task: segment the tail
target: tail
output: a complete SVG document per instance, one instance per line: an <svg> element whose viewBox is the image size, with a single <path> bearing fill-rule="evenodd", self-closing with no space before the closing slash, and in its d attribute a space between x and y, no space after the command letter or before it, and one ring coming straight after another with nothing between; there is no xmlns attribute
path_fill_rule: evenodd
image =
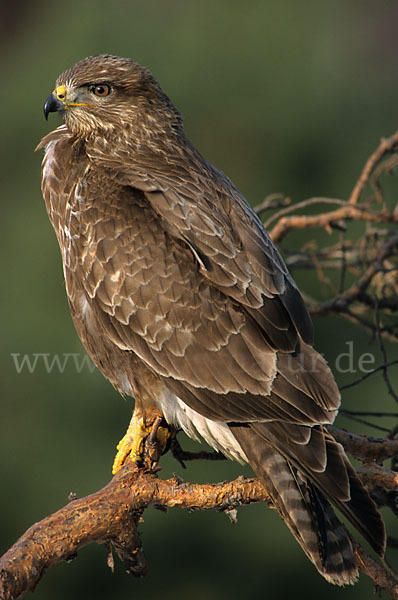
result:
<svg viewBox="0 0 398 600"><path fill-rule="evenodd" d="M379 555L383 555L385 543L384 525L374 504L359 480L340 446L333 441L328 442L331 449L328 453L328 466L323 473L314 473L310 476L282 454L259 433L262 427L268 431L271 423L231 427L232 431L245 453L250 464L261 480L275 507L308 557L326 580L333 584L342 585L354 583L358 576L358 570L349 533L337 517L329 502L329 498L368 540ZM342 464L345 468L341 478L349 482L351 494L342 499L336 491L336 482L332 482L329 490L327 483L330 468L331 477L337 476ZM333 453L337 447L341 448L340 455L337 460ZM318 486L317 474L321 480Z"/></svg>

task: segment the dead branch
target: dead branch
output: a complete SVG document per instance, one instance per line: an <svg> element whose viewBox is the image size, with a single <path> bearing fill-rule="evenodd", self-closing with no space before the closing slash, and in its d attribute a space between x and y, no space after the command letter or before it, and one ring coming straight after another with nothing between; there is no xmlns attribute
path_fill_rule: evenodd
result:
<svg viewBox="0 0 398 600"><path fill-rule="evenodd" d="M396 147L398 143L398 131L388 138L382 139L379 145L366 162L362 171L355 185L350 197L349 201L351 204L355 204L360 200L360 196L366 185L375 167L385 155Z"/></svg>
<svg viewBox="0 0 398 600"><path fill-rule="evenodd" d="M332 204L340 206L345 206L349 205L349 202L338 199L318 197L313 197L283 208L269 218L264 224L265 229L269 230L272 223L279 221L288 214L293 212L297 212L297 210L310 207L311 206L319 204ZM261 204L254 208L257 213L269 208L268 204L261 203Z"/></svg>
<svg viewBox="0 0 398 600"><path fill-rule="evenodd" d="M398 599L398 582L388 570L380 565L373 559L366 554L361 546L355 542L353 544L358 566L361 572L369 576L374 582L376 587L383 590L387 593L394 599Z"/></svg>
<svg viewBox="0 0 398 600"><path fill-rule="evenodd" d="M320 301L312 298L302 290L312 316L316 317L336 314L363 328L379 341L379 347L383 353L383 339L398 343L398 321L392 317L398 310L398 237L395 230L398 219L398 206L395 197L387 198L384 192L381 177L394 174L398 163L398 131L390 137L382 141L366 162L349 198L345 200L320 197L310 198L294 204L285 205L266 220L265 227L273 226L270 235L274 242L280 242L288 232L300 229L323 228L330 234L334 229L339 230L339 242L329 246L307 239L301 251L286 249L288 266L292 269L312 269L323 293L333 290L333 297ZM317 204L332 204L337 208L314 215L298 214ZM349 239L349 224L352 220L363 225L363 234L358 239L358 231ZM383 370L389 394L398 401L389 379L387 371ZM364 194L367 189L372 190L369 195ZM265 208L269 209L269 203L265 202ZM258 208L263 209L264 202Z"/></svg>
<svg viewBox="0 0 398 600"><path fill-rule="evenodd" d="M338 315L356 325L359 325L373 336L374 336L375 330L374 324L366 319L360 317L360 315L356 314L347 308L345 312L338 313L340 314ZM380 329L380 332L384 339L386 339L391 342L396 343L398 342L398 332L393 331L396 329L398 324L394 326L386 326ZM325 317L327 313L321 315ZM311 315L311 308L310 313Z"/></svg>
<svg viewBox="0 0 398 600"><path fill-rule="evenodd" d="M328 426L328 429L337 441L342 444L346 452L353 457L365 462L375 462L380 463L398 454L398 440L381 438L373 438L363 435L348 432L333 426Z"/></svg>
<svg viewBox="0 0 398 600"><path fill-rule="evenodd" d="M383 267L383 262L389 257L396 253L398 249L398 235L396 235L382 246L375 260L370 265L362 276L344 292L334 298L327 301L321 304L310 306L311 316L321 316L333 312L341 312L346 310L347 306L351 304L356 300L362 300L362 295L368 287L375 276ZM375 303L373 300L373 308Z"/></svg>
<svg viewBox="0 0 398 600"><path fill-rule="evenodd" d="M392 490L398 490L398 473L382 467L376 464L367 464L357 470L358 475L360 476L364 484L369 488L379 486Z"/></svg>
<svg viewBox="0 0 398 600"><path fill-rule="evenodd" d="M106 486L96 493L81 499L74 499L58 511L30 527L26 532L0 560L0 600L15 600L28 591L33 591L48 568L61 561L67 561L74 557L79 549L92 542L112 544L129 572L139 577L146 573L146 563L141 543L138 527L143 511L150 505L167 508L179 508L203 510L213 509L227 512L244 505L259 502L271 502L260 480L240 477L234 481L215 484L194 484L185 482L176 477L168 480L159 479L155 473L142 472L130 461ZM397 584L385 568L379 565L356 544L358 563L360 570L373 578L376 584L384 588L394 598L398 598ZM380 471L369 468L357 471L367 481L380 485ZM397 488L397 475L390 472L390 477L383 478L383 485L393 484Z"/></svg>
<svg viewBox="0 0 398 600"><path fill-rule="evenodd" d="M47 569L60 561L66 561L74 557L79 549L92 542L103 543L112 543L128 572L138 576L145 575L146 563L141 544L138 526L142 513L149 505L174 508L230 510L243 505L261 501L266 502L269 498L260 482L256 479L239 478L231 482L203 485L187 483L177 478L166 480L159 479L154 473L143 473L130 461L102 490L81 499L75 499L56 512L30 527L26 532L0 560L0 600L14 600L22 596L25 592L34 590Z"/></svg>
<svg viewBox="0 0 398 600"><path fill-rule="evenodd" d="M282 218L277 224L269 233L270 236L274 243L280 243L283 238L290 230L297 229L304 229L316 227L324 228L330 233L332 225L344 220L354 220L372 223L398 223L398 214L394 212L383 209L379 211L372 211L355 205L349 204L330 212L307 216L294 216Z"/></svg>
<svg viewBox="0 0 398 600"><path fill-rule="evenodd" d="M270 232L271 239L276 243L280 243L283 238L290 230L317 227L325 228L329 233L333 225L345 220L357 220L369 223L398 223L398 213L383 206L380 210L372 210L366 205L359 204L360 198L376 166L387 153L395 150L398 143L398 131L387 139L382 139L379 145L366 162L347 203L332 211L315 215L308 215L284 216L286 210L290 212L290 208L282 209L282 213L276 215L271 220L278 219L277 223ZM331 203L337 204L340 202L330 198ZM328 199L314 199L320 202L324 202ZM271 224L269 220L266 225Z"/></svg>
<svg viewBox="0 0 398 600"><path fill-rule="evenodd" d="M359 378L351 382L340 387L340 391L353 387L357 385L375 374L380 371L384 371L390 367L394 365L398 364L398 359L395 359L382 364L369 371ZM398 416L396 413L392 413L388 416ZM376 416L384 416L380 414L375 415ZM345 413L349 413L346 410Z"/></svg>

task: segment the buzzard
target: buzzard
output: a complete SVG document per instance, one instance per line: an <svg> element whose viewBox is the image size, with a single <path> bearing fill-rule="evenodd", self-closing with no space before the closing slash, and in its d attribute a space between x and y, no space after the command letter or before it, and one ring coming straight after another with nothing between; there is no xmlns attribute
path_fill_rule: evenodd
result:
<svg viewBox="0 0 398 600"><path fill-rule="evenodd" d="M279 513L311 561L328 581L341 585L354 582L358 574L350 536L333 511L332 504L359 530L381 557L386 544L382 519L343 451L324 426L334 421L340 402L338 389L326 362L313 348L312 322L300 294L284 262L256 215L230 179L206 160L185 137L181 115L149 71L130 59L101 55L83 59L60 76L44 107L44 113L59 111L65 123L43 138L38 148L46 148L42 168L42 190L46 207L61 249L68 300L75 327L91 359L121 394L135 397L135 409L128 431L119 445L114 465L115 473L129 457L138 461L154 415L195 438L201 437L227 457L248 462L263 483Z"/></svg>

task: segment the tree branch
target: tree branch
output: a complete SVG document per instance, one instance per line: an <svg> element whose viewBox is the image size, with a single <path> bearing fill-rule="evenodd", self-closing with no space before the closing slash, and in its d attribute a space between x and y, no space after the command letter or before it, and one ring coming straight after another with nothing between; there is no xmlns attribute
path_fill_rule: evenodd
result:
<svg viewBox="0 0 398 600"><path fill-rule="evenodd" d="M394 576L390 573L388 569L380 565L373 559L367 555L361 546L357 543L353 541L353 545L359 570L363 573L370 577L378 588L382 589L394 599L398 599L398 583Z"/></svg>
<svg viewBox="0 0 398 600"><path fill-rule="evenodd" d="M393 135L386 139L382 139L379 145L366 162L350 196L349 202L352 204L356 204L359 200L360 196L368 181L374 169L379 162L387 153L392 151L398 145L398 131L393 134Z"/></svg>
<svg viewBox="0 0 398 600"><path fill-rule="evenodd" d="M81 499L74 499L61 509L30 527L26 532L0 560L0 600L15 600L28 591L33 591L48 568L61 561L67 561L74 557L79 549L92 542L107 544L112 543L128 572L140 577L146 573L146 563L141 543L138 525L144 510L151 505L167 508L180 508L202 510L214 509L227 512L244 505L259 502L272 502L259 480L240 477L234 481L215 484L194 484L185 482L176 477L167 480L159 479L156 474L140 471L132 462L128 462L118 474L100 491ZM355 545L359 569L374 579L375 583L383 587L394 598L398 598L398 587L391 574L367 555L360 546ZM383 468L384 480L380 481L380 470L368 468L357 471L366 482L392 486L397 490L397 474L387 475L387 470Z"/></svg>
<svg viewBox="0 0 398 600"><path fill-rule="evenodd" d="M393 490L398 490L398 473L382 467L376 464L367 464L357 469L357 473L360 477L363 483L369 488L378 486Z"/></svg>
<svg viewBox="0 0 398 600"><path fill-rule="evenodd" d="M333 426L328 426L328 429L338 443L342 444L346 452L355 458L365 462L382 462L398 454L398 440L381 438L373 438L363 435L348 432Z"/></svg>
<svg viewBox="0 0 398 600"><path fill-rule="evenodd" d="M288 217L284 215L292 211L294 207L285 208L267 221L266 226L277 219L277 223L269 233L272 240L276 243L280 243L283 238L290 230L317 227L325 228L330 232L333 225L345 220L357 220L370 223L398 223L398 212L389 210L384 206L379 210L371 210L367 205L359 204L360 197L368 182L376 166L386 154L395 150L398 144L398 131L386 139L382 139L379 145L366 162L347 203L335 199L317 198L294 205L297 209L306 206L306 202L323 203L328 202L343 205L332 211L315 215L297 215ZM372 180L373 187L377 184L377 180Z"/></svg>
<svg viewBox="0 0 398 600"><path fill-rule="evenodd" d="M364 274L349 287L346 291L335 297L321 304L317 305L313 304L311 307L311 316L321 316L328 313L345 311L348 305L352 304L355 300L360 299L362 295L368 287L375 276L381 269L385 260L396 253L398 249L398 235L395 236L383 244L375 260L369 265Z"/></svg>
<svg viewBox="0 0 398 600"><path fill-rule="evenodd" d="M355 220L370 223L398 223L398 214L392 211L385 209L378 211L372 211L358 205L348 204L332 211L315 215L299 215L281 218L269 234L274 243L280 243L283 238L290 230L318 227L324 228L330 232L332 225L343 220Z"/></svg>
<svg viewBox="0 0 398 600"><path fill-rule="evenodd" d="M143 473L130 462L100 491L81 499L75 499L55 513L30 527L26 532L0 560L0 600L14 600L28 591L33 591L47 569L57 563L74 557L78 550L91 542L104 543L111 542L130 573L140 576L146 573L146 565L137 525L143 512L150 504L165 507L199 509L216 509L220 511L229 511L241 505L270 500L261 483L256 479L239 478L231 482L203 485L186 483L177 478L162 480L152 473Z"/></svg>

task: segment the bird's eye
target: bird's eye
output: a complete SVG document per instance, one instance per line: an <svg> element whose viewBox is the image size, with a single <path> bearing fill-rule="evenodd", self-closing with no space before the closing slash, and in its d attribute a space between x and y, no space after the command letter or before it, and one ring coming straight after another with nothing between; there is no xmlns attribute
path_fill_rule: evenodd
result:
<svg viewBox="0 0 398 600"><path fill-rule="evenodd" d="M98 97L104 97L108 96L111 92L111 87L107 84L96 84L98 85L93 85L89 86L89 91Z"/></svg>

